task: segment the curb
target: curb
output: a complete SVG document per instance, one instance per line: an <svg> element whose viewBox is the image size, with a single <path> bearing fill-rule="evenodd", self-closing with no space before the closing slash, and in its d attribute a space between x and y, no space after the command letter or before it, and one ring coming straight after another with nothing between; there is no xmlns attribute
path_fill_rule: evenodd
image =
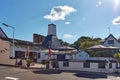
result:
<svg viewBox="0 0 120 80"><path fill-rule="evenodd" d="M18 66L6 64L0 64L0 66L4 66L13 67L18 67Z"/></svg>

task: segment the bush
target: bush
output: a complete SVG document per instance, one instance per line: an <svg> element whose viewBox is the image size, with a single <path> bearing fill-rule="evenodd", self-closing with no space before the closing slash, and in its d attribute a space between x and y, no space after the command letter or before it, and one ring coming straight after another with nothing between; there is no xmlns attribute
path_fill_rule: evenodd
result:
<svg viewBox="0 0 120 80"><path fill-rule="evenodd" d="M116 53L114 54L114 58L115 58L119 60L120 60L120 53Z"/></svg>
<svg viewBox="0 0 120 80"><path fill-rule="evenodd" d="M50 60L45 60L45 64L49 64L50 62Z"/></svg>
<svg viewBox="0 0 120 80"><path fill-rule="evenodd" d="M26 59L27 64L28 63L32 63L32 60L28 58L29 59Z"/></svg>

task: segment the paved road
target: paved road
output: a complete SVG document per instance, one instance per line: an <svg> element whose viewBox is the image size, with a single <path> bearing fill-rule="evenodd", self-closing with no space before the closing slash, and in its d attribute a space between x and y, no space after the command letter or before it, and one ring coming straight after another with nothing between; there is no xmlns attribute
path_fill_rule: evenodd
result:
<svg viewBox="0 0 120 80"><path fill-rule="evenodd" d="M12 67L4 66L0 66L0 80L120 80L120 73L119 75L115 74L108 75L99 73L82 72L72 72L64 71L56 70L58 71L54 70L50 70L36 69L23 69Z"/></svg>

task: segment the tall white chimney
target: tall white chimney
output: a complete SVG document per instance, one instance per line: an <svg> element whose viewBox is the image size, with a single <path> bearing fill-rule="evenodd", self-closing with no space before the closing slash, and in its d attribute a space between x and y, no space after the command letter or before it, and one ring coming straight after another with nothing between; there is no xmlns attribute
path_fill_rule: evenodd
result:
<svg viewBox="0 0 120 80"><path fill-rule="evenodd" d="M56 25L54 24L48 24L48 35L52 35L56 36Z"/></svg>

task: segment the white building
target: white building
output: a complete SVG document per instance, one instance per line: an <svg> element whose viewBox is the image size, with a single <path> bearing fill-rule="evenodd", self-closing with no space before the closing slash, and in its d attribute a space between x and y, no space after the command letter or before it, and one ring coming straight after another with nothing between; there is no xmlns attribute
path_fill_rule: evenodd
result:
<svg viewBox="0 0 120 80"><path fill-rule="evenodd" d="M60 70L70 70L83 71L98 72L108 73L112 73L117 72L117 68L116 67L117 61L115 59L105 58L101 58L97 59L99 58L94 59L96 58L92 59L93 58L86 60L78 60L80 61L72 60L68 60L58 61L58 65Z"/></svg>
<svg viewBox="0 0 120 80"><path fill-rule="evenodd" d="M29 58L33 59L36 63L38 58L40 52L41 52L42 49L44 49L42 45L38 43L34 43L29 41L20 40L16 39L14 39L14 46L13 45L13 39L7 37L3 30L0 28L0 43L1 45L0 49L0 53L4 53L5 54L0 54L0 64L13 65L15 65L16 61L16 59L20 59L20 58L24 60L26 59L26 55L27 47L29 47ZM14 49L12 48L14 47ZM30 45L27 45L28 44Z"/></svg>
<svg viewBox="0 0 120 80"><path fill-rule="evenodd" d="M116 38L111 34L105 39L105 40L102 45L107 47L111 46L115 47L119 47L120 49L120 44Z"/></svg>

